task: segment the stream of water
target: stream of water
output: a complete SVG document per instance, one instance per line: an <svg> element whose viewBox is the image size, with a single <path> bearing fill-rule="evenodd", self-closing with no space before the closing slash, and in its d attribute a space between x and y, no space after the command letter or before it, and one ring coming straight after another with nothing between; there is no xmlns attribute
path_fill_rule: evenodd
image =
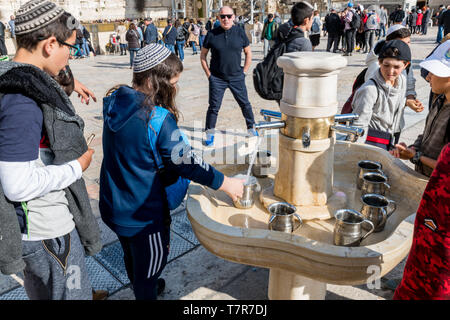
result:
<svg viewBox="0 0 450 320"><path fill-rule="evenodd" d="M256 159L259 146L262 140L262 138L261 136L257 136L257 139L255 148L253 152L250 156L249 165L245 180L246 181L245 184L249 184L250 182L251 170L254 164L255 160Z"/></svg>

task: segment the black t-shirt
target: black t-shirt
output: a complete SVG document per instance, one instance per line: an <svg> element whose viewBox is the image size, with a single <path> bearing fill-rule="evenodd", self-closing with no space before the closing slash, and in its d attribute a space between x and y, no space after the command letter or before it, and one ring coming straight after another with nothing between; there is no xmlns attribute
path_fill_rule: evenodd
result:
<svg viewBox="0 0 450 320"><path fill-rule="evenodd" d="M243 29L236 26L233 26L232 28L226 31L221 27L215 28L207 34L203 44L204 48L211 50L211 60L210 71L213 76L226 80L243 75L243 67L241 67L242 52L244 48L248 47L250 43Z"/></svg>

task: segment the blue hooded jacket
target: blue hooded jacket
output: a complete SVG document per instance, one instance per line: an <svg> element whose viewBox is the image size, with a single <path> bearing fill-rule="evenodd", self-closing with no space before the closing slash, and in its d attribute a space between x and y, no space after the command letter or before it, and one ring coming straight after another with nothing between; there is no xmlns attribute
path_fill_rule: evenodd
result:
<svg viewBox="0 0 450 320"><path fill-rule="evenodd" d="M104 156L101 168L100 179L100 210L103 221L114 231L121 236L133 236L150 224L164 224L170 217L163 181L156 167L150 146L147 127L152 112L142 107L145 95L129 87L123 86L104 99L103 106L104 127L103 132L103 148ZM173 115L169 113L166 117L157 138L156 145L165 167L169 175L164 177L164 183L172 184L180 176L184 177L216 190L223 184L224 175L211 166L205 163L191 152L191 148L183 140ZM171 156L178 151L182 159L181 164L174 163Z"/></svg>

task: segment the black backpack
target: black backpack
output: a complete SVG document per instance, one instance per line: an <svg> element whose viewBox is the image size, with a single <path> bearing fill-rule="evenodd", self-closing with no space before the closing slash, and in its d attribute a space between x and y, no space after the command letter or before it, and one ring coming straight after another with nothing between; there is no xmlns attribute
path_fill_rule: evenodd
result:
<svg viewBox="0 0 450 320"><path fill-rule="evenodd" d="M352 29L359 29L361 25L361 16L357 13L355 12L353 15L352 20L350 24Z"/></svg>
<svg viewBox="0 0 450 320"><path fill-rule="evenodd" d="M303 35L298 33L291 35L289 31L287 38L283 39L280 37L278 42L272 47L266 57L262 62L258 63L253 72L253 80L255 89L260 96L262 98L266 100L281 100L284 80L284 73L282 68L278 67L276 60L286 52L287 44L291 41L297 38L303 37Z"/></svg>

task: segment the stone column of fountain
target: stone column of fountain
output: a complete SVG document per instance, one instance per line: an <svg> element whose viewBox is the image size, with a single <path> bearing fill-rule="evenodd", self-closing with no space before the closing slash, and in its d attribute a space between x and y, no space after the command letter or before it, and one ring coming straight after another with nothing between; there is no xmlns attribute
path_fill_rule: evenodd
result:
<svg viewBox="0 0 450 320"><path fill-rule="evenodd" d="M297 213L305 220L332 218L335 210L345 206L345 198L333 194L333 171L335 135L330 128L334 123L334 117L337 112L337 83L339 70L347 66L347 60L339 55L328 53L298 52L286 54L278 59L278 65L283 68L285 74L283 96L280 107L286 126L280 130L279 141L279 168L275 178L274 187L264 191L261 196L262 203L266 206L275 201L285 201L297 207ZM272 268L270 272L269 285L269 299L324 299L327 284L286 271ZM284 288L292 288L288 293Z"/></svg>

